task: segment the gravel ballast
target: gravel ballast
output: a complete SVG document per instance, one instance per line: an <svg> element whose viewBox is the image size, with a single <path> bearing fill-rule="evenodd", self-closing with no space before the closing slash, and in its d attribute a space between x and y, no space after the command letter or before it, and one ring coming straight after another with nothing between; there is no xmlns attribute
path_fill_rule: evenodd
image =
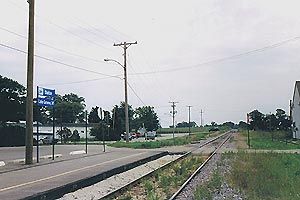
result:
<svg viewBox="0 0 300 200"><path fill-rule="evenodd" d="M110 177L100 182L90 186L83 188L71 193L66 194L59 200L72 200L76 199L85 200L90 200L99 199L112 192L119 189L128 184L144 176L165 165L182 156L183 155L168 155L147 163L127 171Z"/></svg>

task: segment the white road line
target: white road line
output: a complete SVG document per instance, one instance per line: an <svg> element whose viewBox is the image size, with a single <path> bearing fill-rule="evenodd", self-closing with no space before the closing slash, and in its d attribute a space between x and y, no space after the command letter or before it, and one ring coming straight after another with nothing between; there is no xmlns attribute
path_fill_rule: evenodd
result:
<svg viewBox="0 0 300 200"><path fill-rule="evenodd" d="M87 152L84 150L77 150L79 151L74 151L70 152L70 155L75 155L84 154Z"/></svg>
<svg viewBox="0 0 300 200"><path fill-rule="evenodd" d="M97 164L73 170L59 174L52 176L40 179L33 181L28 182L17 185L12 186L0 189L0 192L2 192L16 188L32 184L48 180L62 176L76 172L81 171L83 170L92 168L105 164L120 160L132 157L143 154L147 153L146 152L142 152L142 153L131 155L125 157L117 158L118 159L111 160Z"/></svg>

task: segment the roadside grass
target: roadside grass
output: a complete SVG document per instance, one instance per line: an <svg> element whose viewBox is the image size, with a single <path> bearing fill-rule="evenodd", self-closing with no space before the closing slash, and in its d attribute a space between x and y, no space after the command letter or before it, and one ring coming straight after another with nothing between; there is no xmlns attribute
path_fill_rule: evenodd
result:
<svg viewBox="0 0 300 200"><path fill-rule="evenodd" d="M230 153L224 154L225 158L231 159L232 161L230 174L226 178L232 186L240 190L250 199L256 200L260 199L269 200L274 199L283 200L288 199L293 200L300 199L300 155L296 154L272 153L250 153L240 152L236 154Z"/></svg>
<svg viewBox="0 0 300 200"><path fill-rule="evenodd" d="M178 146L182 145L189 144L192 142L201 140L205 138L207 134L202 132L197 132L199 133L194 133L189 136L177 137L171 139L159 140L155 141L135 142L131 142L127 143L123 141L118 141L114 143L110 144L107 144L110 146L119 148L124 147L138 149L150 149L163 147L168 146Z"/></svg>
<svg viewBox="0 0 300 200"><path fill-rule="evenodd" d="M296 149L300 149L300 144L298 140L298 144L292 144L288 142L289 143L286 143L285 138L285 133L281 131L268 132L264 131L250 131L250 144L251 148L258 149L262 149L281 150ZM243 131L242 134L243 136L247 137L247 131ZM272 138L272 136L273 137L273 141Z"/></svg>
<svg viewBox="0 0 300 200"><path fill-rule="evenodd" d="M130 197L137 196L141 199L153 200L164 199L169 199L179 188L186 180L200 165L203 161L203 158L200 156L190 155L183 159L178 162L172 164L166 168L156 171L153 175L142 180L133 187L128 189L125 193L121 194L117 199L123 199L126 197Z"/></svg>

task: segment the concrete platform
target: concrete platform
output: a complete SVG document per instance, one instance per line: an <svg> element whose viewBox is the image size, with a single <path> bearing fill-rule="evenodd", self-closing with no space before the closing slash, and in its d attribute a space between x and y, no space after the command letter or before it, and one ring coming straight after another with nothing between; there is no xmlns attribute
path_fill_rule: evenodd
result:
<svg viewBox="0 0 300 200"><path fill-rule="evenodd" d="M93 184L110 176L124 171L167 154L165 151L157 151L137 150L123 149L122 151L114 152L108 152L104 154L97 155L75 159L35 166L28 168L15 170L0 174L0 200L26 199L54 199L68 192L74 191L80 188Z"/></svg>

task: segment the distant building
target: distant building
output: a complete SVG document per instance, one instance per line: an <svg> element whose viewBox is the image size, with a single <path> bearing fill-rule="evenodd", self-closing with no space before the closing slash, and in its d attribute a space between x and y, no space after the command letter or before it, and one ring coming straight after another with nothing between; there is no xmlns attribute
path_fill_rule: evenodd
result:
<svg viewBox="0 0 300 200"><path fill-rule="evenodd" d="M294 89L293 98L290 107L291 111L291 115L292 119L295 124L296 129L295 130L293 133L293 138L295 138L300 139L300 81L296 81Z"/></svg>

